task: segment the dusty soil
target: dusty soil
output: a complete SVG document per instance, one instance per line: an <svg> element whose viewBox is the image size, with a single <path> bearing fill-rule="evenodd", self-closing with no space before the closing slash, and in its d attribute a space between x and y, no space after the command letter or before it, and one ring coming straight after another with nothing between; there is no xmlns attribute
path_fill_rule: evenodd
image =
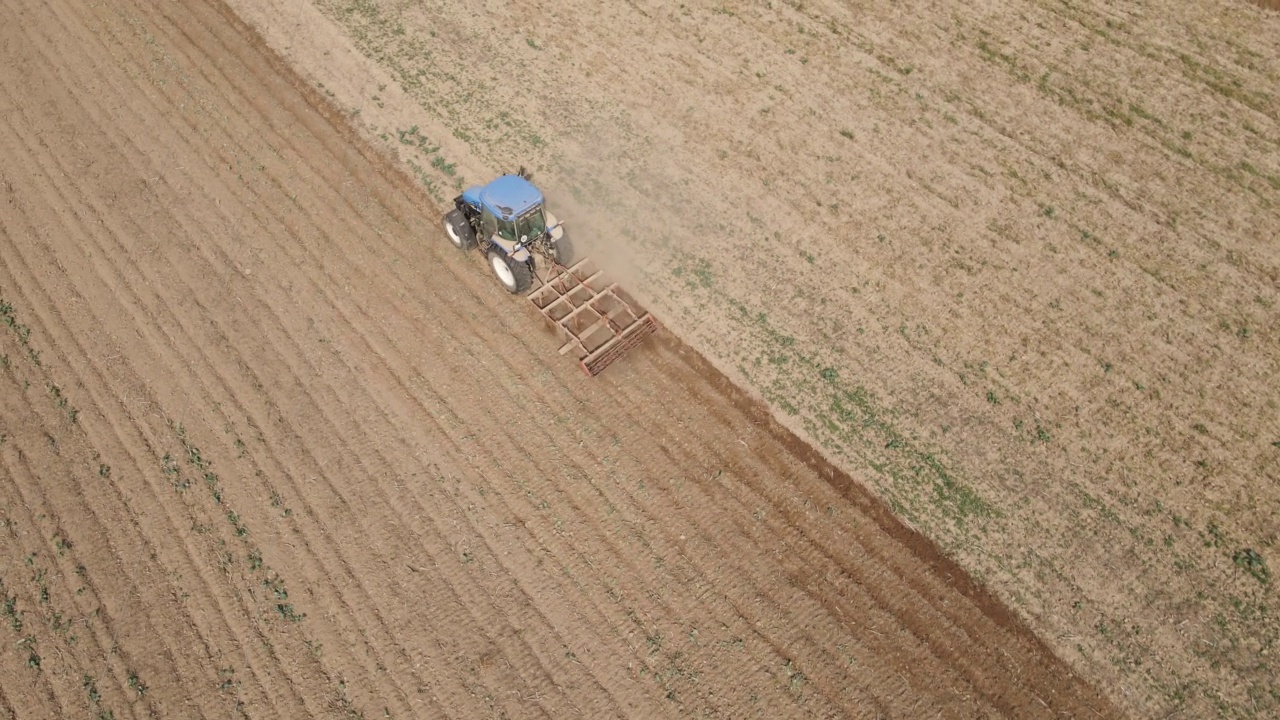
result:
<svg viewBox="0 0 1280 720"><path fill-rule="evenodd" d="M584 244L631 284L673 331L770 407L775 415L987 585L1063 659L1137 716L1275 716L1280 710L1274 566L1280 514L1280 251L1280 44L1280 15L1245 2L1007 0L979 4L814 2L483 2L358 0L232 3L373 141L389 149L437 202L501 169L530 163Z"/></svg>
<svg viewBox="0 0 1280 720"><path fill-rule="evenodd" d="M863 484L822 460L691 349L667 334L592 381L555 353L530 305L501 293L478 259L446 246L428 192L358 138L321 89L300 82L228 8L212 2L4 3L0 50L0 585L3 604L0 709L6 717L663 717L1114 716L1118 712L928 540L902 524Z"/></svg>

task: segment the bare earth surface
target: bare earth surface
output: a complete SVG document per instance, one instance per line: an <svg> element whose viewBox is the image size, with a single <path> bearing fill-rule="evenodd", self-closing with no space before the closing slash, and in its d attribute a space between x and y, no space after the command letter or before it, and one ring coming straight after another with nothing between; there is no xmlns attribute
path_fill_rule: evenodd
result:
<svg viewBox="0 0 1280 720"><path fill-rule="evenodd" d="M985 584L1067 662L1135 716L1274 717L1280 714L1275 566L1280 518L1280 383L1280 15L1241 0L1003 0L985 3L802 1L461 2L441 0L231 0L233 6L373 140L389 149L438 202L502 169L530 163L574 233L681 337Z"/></svg>
<svg viewBox="0 0 1280 720"><path fill-rule="evenodd" d="M667 334L593 381L556 354L530 306L501 292L475 257L461 257L443 242L429 195L356 137L318 89L303 87L230 10L213 2L4 3L0 37L0 410L0 715L7 717L806 717L1116 716L1117 711L922 536L900 524L862 485L816 457L694 353Z"/></svg>

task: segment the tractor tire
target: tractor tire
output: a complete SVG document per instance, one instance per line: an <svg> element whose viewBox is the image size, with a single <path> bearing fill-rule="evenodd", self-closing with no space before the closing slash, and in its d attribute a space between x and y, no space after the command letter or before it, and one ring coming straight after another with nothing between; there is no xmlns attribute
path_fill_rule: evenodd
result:
<svg viewBox="0 0 1280 720"><path fill-rule="evenodd" d="M491 248L488 253L488 260L493 273L506 290L512 294L522 294L528 291L532 284L532 271L528 262L514 260L507 255L499 248Z"/></svg>
<svg viewBox="0 0 1280 720"><path fill-rule="evenodd" d="M457 208L445 214L443 222L445 231L448 238L453 245L463 251L468 251L476 247L476 239L473 229L463 213Z"/></svg>
<svg viewBox="0 0 1280 720"><path fill-rule="evenodd" d="M555 262L560 265L567 267L571 265L575 260L574 253L574 249L568 233L566 230L554 244L555 254Z"/></svg>

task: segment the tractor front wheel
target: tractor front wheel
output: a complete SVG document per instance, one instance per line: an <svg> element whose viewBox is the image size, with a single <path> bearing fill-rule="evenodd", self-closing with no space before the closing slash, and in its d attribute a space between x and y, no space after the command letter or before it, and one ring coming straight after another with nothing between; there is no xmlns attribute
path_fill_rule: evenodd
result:
<svg viewBox="0 0 1280 720"><path fill-rule="evenodd" d="M528 262L513 260L500 249L494 248L488 252L488 259L495 276L508 292L514 294L522 294L530 289L532 282L532 272Z"/></svg>
<svg viewBox="0 0 1280 720"><path fill-rule="evenodd" d="M476 247L476 240L474 232L465 215L457 208L445 214L443 222L446 233L451 243L460 250L467 251Z"/></svg>

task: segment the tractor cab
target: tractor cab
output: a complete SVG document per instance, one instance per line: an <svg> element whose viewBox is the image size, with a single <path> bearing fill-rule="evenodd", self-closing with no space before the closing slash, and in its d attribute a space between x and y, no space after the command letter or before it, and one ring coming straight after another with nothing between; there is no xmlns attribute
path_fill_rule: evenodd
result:
<svg viewBox="0 0 1280 720"><path fill-rule="evenodd" d="M524 261L529 258L528 248L543 240L558 241L563 231L545 208L543 194L527 179L520 174L503 175L484 186L474 186L463 192L460 199L468 207L463 209L475 225L477 239L482 245L486 242L498 245L514 260Z"/></svg>

